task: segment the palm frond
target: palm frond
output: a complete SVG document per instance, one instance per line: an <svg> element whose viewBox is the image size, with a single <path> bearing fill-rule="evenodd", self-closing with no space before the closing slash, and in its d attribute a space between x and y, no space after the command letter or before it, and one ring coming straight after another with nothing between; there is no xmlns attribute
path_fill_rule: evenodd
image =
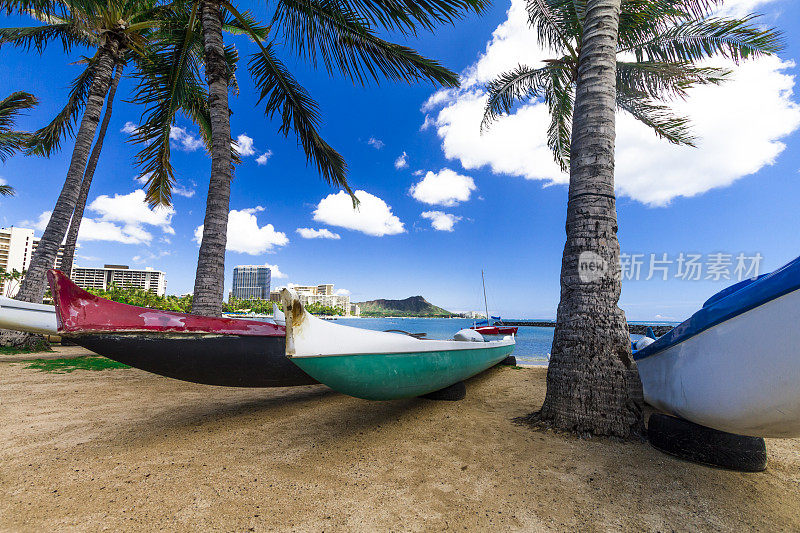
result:
<svg viewBox="0 0 800 533"><path fill-rule="evenodd" d="M320 119L317 105L306 91L292 76L284 65L275 55L271 44L265 44L261 52L250 56L249 69L256 85L260 91L259 103L265 101L265 115L271 118L278 113L282 122L279 130L285 137L293 130L304 150L308 162L314 162L319 173L326 182L344 188L355 202L355 197L347 182L346 175L347 167L343 157L322 138L318 131Z"/></svg>
<svg viewBox="0 0 800 533"><path fill-rule="evenodd" d="M204 133L210 130L210 122L202 110L207 108L208 93L200 79L200 38L196 33L195 17L188 13L176 13L154 36L154 41L145 56L137 59L138 71L136 75L138 82L133 100L144 106L139 127L130 140L143 146L136 156L137 163L143 176L148 176L146 198L151 206L171 204L175 175L170 158L170 132L180 109L186 109L193 118L200 119L206 127L200 130ZM207 147L211 139L206 135L202 135Z"/></svg>
<svg viewBox="0 0 800 533"><path fill-rule="evenodd" d="M26 151L27 155L37 155L49 157L53 151L59 151L62 140L67 136L71 137L74 132L74 127L77 123L85 104L92 83L96 57L92 58L80 75L73 80L67 101L62 109L48 125L38 130L31 135Z"/></svg>
<svg viewBox="0 0 800 533"><path fill-rule="evenodd" d="M418 29L430 31L443 24L451 24L464 17L467 13L483 14L491 4L491 0L424 0L420 1L410 0L338 0L342 9L355 14L366 21L371 26L380 26L389 30L396 30L406 34L416 34Z"/></svg>
<svg viewBox="0 0 800 533"><path fill-rule="evenodd" d="M758 18L757 14L739 19L715 18L703 20L693 20L682 23L653 34L640 41L629 44L627 48L620 51L632 51L638 61L695 62L717 55L732 59L736 64L741 60L766 54L776 54L784 48L782 34L774 28L763 28L750 23Z"/></svg>
<svg viewBox="0 0 800 533"><path fill-rule="evenodd" d="M0 0L0 12L4 11L8 15L16 13L35 12L43 14L47 14L60 15L64 13L64 3L59 0Z"/></svg>
<svg viewBox="0 0 800 533"><path fill-rule="evenodd" d="M635 118L653 130L657 135L673 144L695 146L696 138L692 133L690 119L686 117L677 116L672 113L669 107L654 102L646 98L645 95L618 91L617 96L617 104L619 108L628 112Z"/></svg>
<svg viewBox="0 0 800 533"><path fill-rule="evenodd" d="M424 79L453 88L459 84L457 75L433 60L424 57L411 48L388 42L377 37L363 18L341 6L339 0L278 0L272 25L280 28L287 43L294 53L308 60L315 67L320 61L329 73L340 72L350 79L363 84L369 79L377 82L383 77L396 81L412 82Z"/></svg>
<svg viewBox="0 0 800 533"><path fill-rule="evenodd" d="M481 132L486 129L503 114L509 113L516 103L523 99L529 99L541 97L546 93L548 77L547 67L536 69L520 65L515 69L502 74L487 84L486 89L489 97L486 104L481 125Z"/></svg>
<svg viewBox="0 0 800 533"><path fill-rule="evenodd" d="M17 118L25 109L29 109L37 105L38 101L33 95L25 92L18 91L11 94L0 102L0 162L4 162L9 157L24 147L30 135L24 132L12 131ZM8 190L13 192L13 188Z"/></svg>
<svg viewBox="0 0 800 533"><path fill-rule="evenodd" d="M6 185L0 185L0 196L5 196L9 197L14 195L15 193L13 187Z"/></svg>
<svg viewBox="0 0 800 533"><path fill-rule="evenodd" d="M224 17L222 27L223 31L234 35L245 36L252 38L256 38L262 41L266 40L269 36L271 28L260 23L250 11L239 12L237 11L235 16L229 9L224 9L223 13Z"/></svg>
<svg viewBox="0 0 800 533"><path fill-rule="evenodd" d="M528 0L527 7L529 22L536 32L539 42L548 47L559 51L568 52L577 59L577 53L574 44L582 38L582 23L579 18L572 0Z"/></svg>
<svg viewBox="0 0 800 533"><path fill-rule="evenodd" d="M697 85L718 85L724 82L731 74L729 70L711 67L697 67L687 62L667 62L655 61L629 62L617 61L617 89L645 95L649 99L667 100L675 98L686 98L688 89Z"/></svg>
<svg viewBox="0 0 800 533"><path fill-rule="evenodd" d="M42 53L48 44L54 41L60 41L64 51L69 53L74 46L87 46L96 45L96 39L76 29L75 25L71 23L60 23L56 24L28 27L0 28L0 47L5 44L28 50L34 48L38 53Z"/></svg>
<svg viewBox="0 0 800 533"><path fill-rule="evenodd" d="M545 95L545 101L548 106L549 114L551 119L547 134L548 138L547 144L553 153L555 159L562 171L567 172L569 168L571 141L571 132L574 103L574 88L569 70L562 68L551 68L548 70L549 78L548 84L549 88Z"/></svg>

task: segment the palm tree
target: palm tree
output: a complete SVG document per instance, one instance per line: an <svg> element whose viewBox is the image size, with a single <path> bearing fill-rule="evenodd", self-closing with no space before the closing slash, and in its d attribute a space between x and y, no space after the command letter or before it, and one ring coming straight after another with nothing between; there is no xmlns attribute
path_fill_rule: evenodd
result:
<svg viewBox="0 0 800 533"><path fill-rule="evenodd" d="M615 114L617 107L630 113L672 143L691 144L687 118L673 116L662 102L663 97L684 96L687 88L700 83L720 83L728 73L718 69L696 67L693 63L717 53L738 60L780 49L778 32L751 27L751 16L742 20L706 19L714 2L710 0L590 0L583 2L560 0L538 0L528 3L531 22L542 42L567 53L539 69L520 67L490 83L490 98L485 117L489 122L499 113L508 112L516 99L542 97L551 108L550 146L560 164L569 164L570 178L566 227L567 239L562 259L560 300L548 374L546 399L541 409L526 420L584 434L610 435L628 438L640 435L643 429L641 383L632 357L626 318L618 303L621 288L614 183ZM580 265L589 261L606 268L607 276L581 276ZM618 53L633 53L636 62L618 61Z"/></svg>
<svg viewBox="0 0 800 533"><path fill-rule="evenodd" d="M22 110L34 107L38 102L34 96L28 93L18 91L13 93L7 97L0 101L0 162L4 162L16 152L24 148L30 134L13 130L16 119ZM14 190L11 186L0 184L0 196L13 196Z"/></svg>
<svg viewBox="0 0 800 533"><path fill-rule="evenodd" d="M71 275L78 235L95 170L97 166L110 120L117 88L122 76L124 65L120 63L115 68L115 73L108 91L105 108L96 140L87 163L76 204L72 215L63 250L61 264L62 271L69 276Z"/></svg>
<svg viewBox="0 0 800 533"><path fill-rule="evenodd" d="M139 71L158 59L151 49L153 42L158 42L157 30L166 20L187 19L188 15L178 4L161 5L157 0L113 0L104 4L89 0L32 0L28 1L0 0L0 8L19 11L32 16L45 24L32 27L0 29L0 42L28 49L33 47L40 53L52 40L61 40L65 52L70 52L73 46L80 45L95 47L95 56L84 60L88 67L74 80L65 106L47 126L37 131L29 141L28 153L47 156L59 147L63 137L72 135L74 124L81 120L66 181L50 220L31 263L30 270L17 298L38 301L44 292L44 273L54 262L56 253L69 224L70 230L62 264L70 270L83 212L110 118L116 89L125 64L132 61ZM180 81L183 86L196 88L173 96L169 104L184 110L203 126L207 121L207 104L198 76ZM87 153L98 124L100 111L107 92L106 111L90 158ZM190 54L197 56L197 50L189 50ZM157 83L151 78L148 83Z"/></svg>
<svg viewBox="0 0 800 533"><path fill-rule="evenodd" d="M231 137L228 98L230 72L224 64L223 22L232 16L258 47L258 51L250 56L249 70L260 92L260 102L265 102L265 116L280 115L279 131L285 135L293 131L297 136L309 162L313 162L324 180L353 194L347 183L345 160L318 133L320 118L316 103L276 55L281 41L288 50L315 66L320 63L331 74L338 72L360 84L385 78L397 81L412 82L423 79L451 87L458 85L457 76L434 61L423 57L410 48L385 41L376 35L377 27L412 34L419 28L432 29L437 23L453 21L469 10L480 12L487 6L485 0L432 0L423 3L404 0L398 2L355 0L278 0L270 26L259 25L249 13L242 14L229 0L195 0L191 5L192 16L198 16L201 21L212 136L211 141L211 176L195 283L193 313L219 316L222 310L225 254L232 168ZM171 168L151 157L142 157L152 177L147 195L152 203L163 202L171 185ZM154 136L163 129L163 123L156 122L147 126ZM139 141L146 143L153 140L144 134Z"/></svg>
<svg viewBox="0 0 800 533"><path fill-rule="evenodd" d="M64 131L71 131L73 123L78 121L78 109L83 109L75 144L65 182L46 228L31 261L28 273L17 296L20 301L40 301L45 291L45 273L54 263L58 249L64 238L77 201L91 146L96 133L103 104L111 83L115 66L122 62L127 50L141 49L145 43L142 33L152 26L158 7L153 0L125 0L103 3L92 0L46 0L24 1L4 0L0 5L2 9L32 14L35 18L45 21L44 25L21 28L5 28L0 31L0 42L28 49L34 46L40 53L52 40L59 40L67 54L75 46L90 46L96 49L78 90L73 90L64 115L60 114L48 127L38 132L35 151L48 151L56 148Z"/></svg>

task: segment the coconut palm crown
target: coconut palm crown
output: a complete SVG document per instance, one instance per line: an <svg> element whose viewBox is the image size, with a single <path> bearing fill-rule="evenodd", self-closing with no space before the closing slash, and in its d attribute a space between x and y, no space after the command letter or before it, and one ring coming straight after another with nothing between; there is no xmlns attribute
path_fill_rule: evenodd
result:
<svg viewBox="0 0 800 533"><path fill-rule="evenodd" d="M619 18L619 34L617 47L616 98L617 108L625 111L649 127L660 137L674 144L695 146L689 118L677 115L670 110L668 102L685 98L692 86L723 83L730 74L726 69L696 65L701 61L716 56L727 57L736 63L759 55L777 53L782 47L781 34L776 29L760 27L757 15L735 18L713 17L712 12L723 0L622 0ZM509 113L517 102L542 99L548 107L551 120L548 131L548 144L563 172L568 170L575 85L584 29L586 0L530 0L527 4L529 23L541 43L558 55L537 68L522 65L497 77L486 86L489 94L481 127L483 131L502 115Z"/></svg>

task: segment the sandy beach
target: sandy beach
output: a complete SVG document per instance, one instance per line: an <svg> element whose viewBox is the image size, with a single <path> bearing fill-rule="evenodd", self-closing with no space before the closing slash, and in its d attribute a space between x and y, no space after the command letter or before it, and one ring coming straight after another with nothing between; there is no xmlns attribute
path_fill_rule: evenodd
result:
<svg viewBox="0 0 800 533"><path fill-rule="evenodd" d="M694 465L660 453L646 444L596 439L587 441L517 425L511 420L540 406L545 393L545 368L495 368L467 382L467 399L451 403L417 399L388 402L368 402L337 394L323 386L276 389L233 389L187 384L131 369L52 374L24 368L24 363L0 362L0 529L7 531L186 530L260 531L277 530L326 531L363 530L683 530L800 530L800 440L768 440L769 466L765 473L745 474Z"/></svg>

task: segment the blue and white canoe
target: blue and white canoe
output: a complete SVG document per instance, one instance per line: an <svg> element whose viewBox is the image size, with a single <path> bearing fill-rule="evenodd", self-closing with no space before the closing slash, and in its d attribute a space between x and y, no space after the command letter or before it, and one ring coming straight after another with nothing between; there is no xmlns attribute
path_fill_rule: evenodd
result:
<svg viewBox="0 0 800 533"><path fill-rule="evenodd" d="M707 427L741 435L782 438L800 436L800 336L797 331L800 326L800 257L778 270L728 287L708 299L699 311L665 335L643 347L649 340L641 340L636 343L641 349L634 352L647 402L660 410Z"/></svg>

